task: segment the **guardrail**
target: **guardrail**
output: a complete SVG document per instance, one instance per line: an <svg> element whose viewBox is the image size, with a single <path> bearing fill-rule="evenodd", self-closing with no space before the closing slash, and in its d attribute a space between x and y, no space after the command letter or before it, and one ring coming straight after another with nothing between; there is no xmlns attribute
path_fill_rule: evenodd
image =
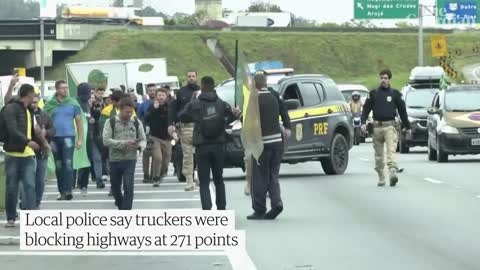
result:
<svg viewBox="0 0 480 270"><path fill-rule="evenodd" d="M40 20L0 20L0 40L40 40ZM56 24L57 24L55 20L44 20L44 36L46 40L52 40L56 39Z"/></svg>

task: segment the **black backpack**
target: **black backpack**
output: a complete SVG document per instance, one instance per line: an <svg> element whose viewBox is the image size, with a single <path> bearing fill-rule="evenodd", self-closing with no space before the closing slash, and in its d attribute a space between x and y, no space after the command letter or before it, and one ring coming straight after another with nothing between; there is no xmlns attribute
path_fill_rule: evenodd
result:
<svg viewBox="0 0 480 270"><path fill-rule="evenodd" d="M200 103L200 107L202 112L200 116L200 120L199 125L200 131L203 136L208 139L214 139L219 137L225 130L225 119L224 117L225 105L221 99L218 99L214 102L208 102L201 100Z"/></svg>
<svg viewBox="0 0 480 270"><path fill-rule="evenodd" d="M114 135L116 122L116 116L111 116L110 119L110 124L112 132L112 139L114 139ZM134 123L136 131L136 139L139 139L139 128L140 124L138 118L136 117L134 117Z"/></svg>
<svg viewBox="0 0 480 270"><path fill-rule="evenodd" d="M0 111L0 141L1 143L5 143L8 139L8 131L6 125L6 123L4 117L4 111L7 105L5 105Z"/></svg>

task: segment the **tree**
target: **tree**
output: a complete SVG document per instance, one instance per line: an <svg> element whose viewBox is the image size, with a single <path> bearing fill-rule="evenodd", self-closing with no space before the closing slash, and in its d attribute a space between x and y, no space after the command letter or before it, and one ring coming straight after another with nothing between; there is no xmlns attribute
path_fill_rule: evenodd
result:
<svg viewBox="0 0 480 270"><path fill-rule="evenodd" d="M257 1L251 4L248 9L247 12L282 12L282 9L278 5L270 3L271 2Z"/></svg>
<svg viewBox="0 0 480 270"><path fill-rule="evenodd" d="M169 16L161 12L158 12L153 8L149 6L137 12L138 14L136 15L143 17L161 17L165 19L165 20L169 18Z"/></svg>
<svg viewBox="0 0 480 270"><path fill-rule="evenodd" d="M297 27L316 27L317 24L315 20L310 20L303 17L296 17L294 20L294 26Z"/></svg>
<svg viewBox="0 0 480 270"><path fill-rule="evenodd" d="M319 27L324 28L337 28L342 27L342 26L336 23L330 22L326 22L328 23L323 23L319 25Z"/></svg>
<svg viewBox="0 0 480 270"><path fill-rule="evenodd" d="M122 0L115 0L113 4L114 7L124 7L124 1Z"/></svg>
<svg viewBox="0 0 480 270"><path fill-rule="evenodd" d="M34 1L30 0L26 1L12 0L1 0L2 4L2 8L0 10L0 19L31 19L40 16L40 6L38 1Z"/></svg>
<svg viewBox="0 0 480 270"><path fill-rule="evenodd" d="M398 28L406 29L411 28L415 28L415 25L408 22L402 21L403 22L398 22L394 25Z"/></svg>

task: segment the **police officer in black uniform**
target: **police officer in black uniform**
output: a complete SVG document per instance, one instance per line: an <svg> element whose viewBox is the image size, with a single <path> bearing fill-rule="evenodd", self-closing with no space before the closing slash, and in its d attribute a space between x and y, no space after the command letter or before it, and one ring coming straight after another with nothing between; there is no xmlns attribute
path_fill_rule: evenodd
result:
<svg viewBox="0 0 480 270"><path fill-rule="evenodd" d="M400 92L390 87L390 82L392 78L392 74L390 70L386 69L380 72L380 87L371 91L364 105L362 115L362 131L367 132L366 121L371 111L373 110L374 129L373 138L373 144L375 152L375 169L379 177L378 186L382 187L385 186L385 152L384 145L386 145L386 156L389 173L390 186L395 187L398 181L397 173L398 169L396 161L394 156L396 151L398 140L398 132L396 116L399 115L405 130L410 130L410 124L407 113L405 103Z"/></svg>

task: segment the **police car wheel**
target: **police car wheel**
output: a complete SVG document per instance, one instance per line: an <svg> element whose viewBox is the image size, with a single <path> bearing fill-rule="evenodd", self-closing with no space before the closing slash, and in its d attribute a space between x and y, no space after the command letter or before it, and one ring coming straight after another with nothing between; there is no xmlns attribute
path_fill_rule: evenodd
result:
<svg viewBox="0 0 480 270"><path fill-rule="evenodd" d="M441 148L440 139L438 139L437 142L437 160L439 163L443 163L448 162L448 154L444 152Z"/></svg>
<svg viewBox="0 0 480 270"><path fill-rule="evenodd" d="M338 175L344 173L348 165L349 153L348 151L349 149L347 141L342 134L337 133L334 137L331 144L330 151L330 155L328 158L321 160L322 167L327 175Z"/></svg>

